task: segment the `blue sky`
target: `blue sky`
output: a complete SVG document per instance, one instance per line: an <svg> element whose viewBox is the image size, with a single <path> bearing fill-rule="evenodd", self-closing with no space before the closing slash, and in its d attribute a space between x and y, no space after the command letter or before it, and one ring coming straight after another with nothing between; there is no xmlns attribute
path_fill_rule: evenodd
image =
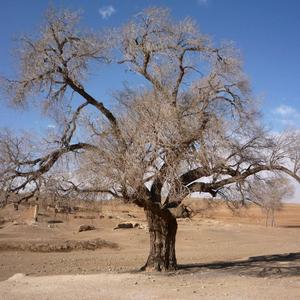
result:
<svg viewBox="0 0 300 300"><path fill-rule="evenodd" d="M174 18L178 19L190 16L197 20L201 30L212 37L216 43L225 40L234 41L237 48L241 49L245 71L250 79L254 96L260 100L265 124L272 130L278 132L287 127L292 127L300 129L300 36L300 1L296 0L189 0L88 0L1 0L0 5L0 75L13 76L17 66L11 54L15 46L14 39L23 34L29 34L37 32L42 21L45 10L51 5L60 8L80 9L84 12L82 22L84 26L93 28L95 30L110 26L120 26L145 7L154 6L160 6L169 7ZM16 129L37 129L42 131L52 125L50 120L41 116L36 108L29 111L15 111L1 104L0 117L0 127L12 127ZM120 88L127 75L116 66L99 70L99 75L92 77L88 84L88 90L94 95L101 98L108 106L111 93L115 88ZM0 99L4 104L6 99Z"/></svg>
<svg viewBox="0 0 300 300"><path fill-rule="evenodd" d="M300 39L300 1L294 0L279 1L273 0L200 0L173 1L169 0L91 0L87 1L79 0L5 0L1 0L0 5L0 75L13 76L16 66L11 53L15 46L14 39L23 34L37 32L43 18L43 14L49 5L74 9L81 9L83 13L82 25L91 27L95 30L109 26L120 26L143 8L151 6L160 6L169 7L174 17L178 19L190 16L196 19L202 31L208 34L217 42L224 40L232 40L241 51L244 61L245 70L250 79L254 95L260 100L265 122L273 131L280 131L286 127L293 127L300 128L300 80L299 75L300 63L299 59ZM88 84L89 90L108 102L113 89L121 87L122 82L127 76L116 67L101 72L92 78ZM38 111L28 112L15 111L2 106L0 113L0 127L7 126L14 126L18 128L33 128L38 124L42 127L48 127L48 120L40 119Z"/></svg>

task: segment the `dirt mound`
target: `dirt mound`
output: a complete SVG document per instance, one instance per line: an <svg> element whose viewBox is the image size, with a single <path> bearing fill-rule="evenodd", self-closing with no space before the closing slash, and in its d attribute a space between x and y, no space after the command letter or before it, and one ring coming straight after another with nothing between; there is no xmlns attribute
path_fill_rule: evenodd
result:
<svg viewBox="0 0 300 300"><path fill-rule="evenodd" d="M104 240L97 238L99 239L83 240L77 240L55 241L51 240L42 242L38 241L22 241L24 242L16 241L8 241L0 243L0 251L20 251L43 252L68 252L76 250L94 250L104 248L118 249L118 244Z"/></svg>
<svg viewBox="0 0 300 300"><path fill-rule="evenodd" d="M89 231L97 229L94 227L96 226L83 224L81 225L80 226L78 232Z"/></svg>

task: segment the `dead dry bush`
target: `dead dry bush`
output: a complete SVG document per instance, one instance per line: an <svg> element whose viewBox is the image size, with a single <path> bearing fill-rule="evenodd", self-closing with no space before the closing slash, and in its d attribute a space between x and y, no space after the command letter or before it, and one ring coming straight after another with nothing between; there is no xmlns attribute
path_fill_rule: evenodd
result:
<svg viewBox="0 0 300 300"><path fill-rule="evenodd" d="M85 240L68 240L60 242L55 241L41 242L34 241L30 242L0 242L0 251L19 251L42 252L70 252L76 250L94 250L103 248L118 249L118 244L111 242L98 238L99 239Z"/></svg>

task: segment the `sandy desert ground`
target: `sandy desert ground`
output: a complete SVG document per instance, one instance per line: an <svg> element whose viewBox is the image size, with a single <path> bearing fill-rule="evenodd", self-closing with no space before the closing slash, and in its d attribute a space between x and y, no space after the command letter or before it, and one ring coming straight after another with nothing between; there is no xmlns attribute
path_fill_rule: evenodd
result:
<svg viewBox="0 0 300 300"><path fill-rule="evenodd" d="M192 220L178 219L177 256L180 270L165 274L138 272L147 257L149 247L147 230L143 211L135 207L121 205L116 203L108 203L102 206L100 213L86 212L79 212L75 215L46 216L42 213L37 224L29 222L25 209L15 213L12 208L8 207L0 211L0 218L8 220L0 226L0 299L201 299L300 299L300 205L287 204L277 216L277 227L267 229L264 225L264 217L259 208L252 207L235 215L223 205L219 205L212 210L206 211L198 208L199 212ZM112 230L121 221L141 224L140 228ZM97 230L78 233L78 229L81 224L92 224ZM76 243L93 250L70 250ZM63 221L50 226L48 220ZM47 252L55 245L56 252Z"/></svg>

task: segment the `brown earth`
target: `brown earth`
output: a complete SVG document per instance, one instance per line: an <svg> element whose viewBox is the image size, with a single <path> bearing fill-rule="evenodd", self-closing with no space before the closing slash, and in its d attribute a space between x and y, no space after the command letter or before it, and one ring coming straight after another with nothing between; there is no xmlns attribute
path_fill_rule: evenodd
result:
<svg viewBox="0 0 300 300"><path fill-rule="evenodd" d="M177 240L177 257L180 269L170 274L136 273L146 260L149 248L147 231L143 211L137 208L116 203L103 204L99 213L87 212L78 212L74 215L67 216L60 214L55 217L49 213L42 211L37 224L30 222L30 215L25 208L15 213L10 206L0 211L0 219L4 220L0 226L0 281L1 299L171 299L198 299L202 296L207 299L300 299L300 205L286 204L276 217L277 227L267 229L264 225L264 217L259 208L255 207L234 214L221 203L210 210L204 210L206 204L195 204L193 200L192 206L200 212L192 220L180 219ZM52 246L67 243L84 245L95 244L94 240L101 240L100 246L92 248L83 246L66 250ZM140 228L113 230L119 222L140 223ZM78 232L78 227L83 224L93 225L97 230ZM48 250L40 253L37 245L49 246ZM50 220L63 221L63 223L47 224ZM293 253L285 256L271 256L271 254ZM7 279L17 273L22 273L29 276L17 276ZM48 275L63 275L58 277ZM95 250L81 250L86 248Z"/></svg>

